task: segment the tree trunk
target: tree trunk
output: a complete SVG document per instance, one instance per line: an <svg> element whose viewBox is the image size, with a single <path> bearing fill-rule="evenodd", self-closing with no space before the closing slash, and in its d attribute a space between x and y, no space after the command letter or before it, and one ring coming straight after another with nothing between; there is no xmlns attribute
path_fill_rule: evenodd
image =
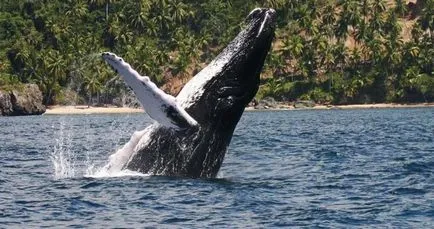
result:
<svg viewBox="0 0 434 229"><path fill-rule="evenodd" d="M105 14L106 18L106 22L108 23L109 8L109 0L106 0Z"/></svg>

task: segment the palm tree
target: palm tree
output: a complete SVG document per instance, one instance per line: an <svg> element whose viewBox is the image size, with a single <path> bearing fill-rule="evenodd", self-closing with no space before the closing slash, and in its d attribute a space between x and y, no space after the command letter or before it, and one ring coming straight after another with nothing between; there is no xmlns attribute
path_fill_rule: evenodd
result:
<svg viewBox="0 0 434 229"><path fill-rule="evenodd" d="M99 95L101 92L103 88L101 83L98 79L98 78L93 75L88 75L84 77L85 89L87 91L89 98L88 102L88 106L92 104L92 99L95 94L97 95L97 98L98 102L96 103L99 103Z"/></svg>
<svg viewBox="0 0 434 229"><path fill-rule="evenodd" d="M76 1L70 0L69 0L67 5L66 3L66 7L67 7L65 14L66 16L70 16L74 19L77 20L77 18L80 18L86 15L88 11L87 5L84 1L80 0L74 0Z"/></svg>
<svg viewBox="0 0 434 229"><path fill-rule="evenodd" d="M400 17L404 17L406 15L407 11L406 1L400 0L395 0L395 11L398 15Z"/></svg>
<svg viewBox="0 0 434 229"><path fill-rule="evenodd" d="M386 8L384 0L379 0L377 1L373 1L371 8L372 14L371 12L370 28L374 31L379 31L379 34L382 34L383 24L384 24L382 15Z"/></svg>
<svg viewBox="0 0 434 229"><path fill-rule="evenodd" d="M176 22L183 22L187 17L192 16L193 16L194 13L193 12L188 6L188 5L179 0L172 0L174 1L170 1L167 6L171 15L172 20Z"/></svg>
<svg viewBox="0 0 434 229"><path fill-rule="evenodd" d="M283 0L264 0L262 5L264 5L266 7L277 9L284 8L285 5L289 2L291 1Z"/></svg>
<svg viewBox="0 0 434 229"><path fill-rule="evenodd" d="M346 40L348 33L349 28L354 29L358 25L361 20L361 17L359 8L358 1L354 0L345 0L347 1L342 1L340 5L341 11L339 15L339 18L337 23L336 36L339 40Z"/></svg>
<svg viewBox="0 0 434 229"><path fill-rule="evenodd" d="M95 4L98 6L103 6L104 4L105 8L105 19L108 24L109 12L109 5L117 0L89 0L90 3Z"/></svg>
<svg viewBox="0 0 434 229"><path fill-rule="evenodd" d="M433 39L434 25L434 1L430 0L426 1L424 1L424 7L422 11L421 15L417 20L420 27L423 30L427 33L429 38Z"/></svg>
<svg viewBox="0 0 434 229"><path fill-rule="evenodd" d="M321 19L321 23L320 27L324 32L324 34L328 36L329 40L331 40L334 38L333 29L334 29L333 26L335 25L336 21L336 14L335 5L329 2L324 8Z"/></svg>

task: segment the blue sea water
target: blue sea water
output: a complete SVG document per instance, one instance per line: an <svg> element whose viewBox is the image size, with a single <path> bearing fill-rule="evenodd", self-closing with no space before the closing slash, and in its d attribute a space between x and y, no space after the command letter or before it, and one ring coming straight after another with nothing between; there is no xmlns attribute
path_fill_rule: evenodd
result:
<svg viewBox="0 0 434 229"><path fill-rule="evenodd" d="M107 228L180 227L201 228L205 227L234 228L282 227L337 228L359 227L380 228L434 228L434 108L420 108L414 109L320 110L246 112L240 121L217 179L196 179L134 175L128 176L98 177L92 176L93 172L107 162L108 156L128 140L134 130L142 129L151 122L144 114L90 115L15 117L0 117L0 227L78 227Z"/></svg>

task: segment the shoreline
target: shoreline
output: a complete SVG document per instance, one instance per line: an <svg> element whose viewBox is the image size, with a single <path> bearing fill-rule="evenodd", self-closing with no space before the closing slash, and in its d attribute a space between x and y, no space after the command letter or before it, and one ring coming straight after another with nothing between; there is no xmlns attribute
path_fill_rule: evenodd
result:
<svg viewBox="0 0 434 229"><path fill-rule="evenodd" d="M346 110L369 109L390 109L413 108L425 108L434 107L434 103L422 103L408 104L386 103L380 103L376 104L360 104L338 105L316 105L312 107L308 107L296 108L291 105L280 105L276 108L261 109L257 109L253 107L246 107L246 111L256 111L279 110L289 110L293 111L300 110Z"/></svg>
<svg viewBox="0 0 434 229"><path fill-rule="evenodd" d="M57 106L53 106L47 107L46 112L42 115L53 115L86 114L121 114L126 113L124 114L133 113L139 113L144 112L143 109L139 108L121 107L111 107L113 106L105 107L96 107L83 105L71 106L61 106L55 105Z"/></svg>
<svg viewBox="0 0 434 229"><path fill-rule="evenodd" d="M401 104L390 103L370 104L363 104L341 105L315 105L314 107L310 107L296 108L287 104L278 104L278 107L274 108L262 109L257 109L253 107L246 107L244 111L262 111L295 110L335 110L366 109L376 109L399 108L417 108L434 107L434 103ZM76 106L53 106L47 107L46 111L43 115L52 115L87 114L119 114L138 113L142 113L145 111L140 108L118 107L97 107L78 105Z"/></svg>

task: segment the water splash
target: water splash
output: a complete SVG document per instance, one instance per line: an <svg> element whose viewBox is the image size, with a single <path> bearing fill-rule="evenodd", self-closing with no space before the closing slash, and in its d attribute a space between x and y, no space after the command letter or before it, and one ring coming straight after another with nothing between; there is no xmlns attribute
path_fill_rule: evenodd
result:
<svg viewBox="0 0 434 229"><path fill-rule="evenodd" d="M101 176L119 176L119 174L123 175L125 171L122 170L123 168L129 161L135 151L136 147L141 146L145 144L149 141L152 130L156 128L156 125L152 125L141 131L137 131L133 134L128 142L121 148L117 152L113 154L109 157L109 162L95 173L86 175L93 175L98 177ZM131 171L126 174L131 175Z"/></svg>
<svg viewBox="0 0 434 229"><path fill-rule="evenodd" d="M92 172L96 166L92 152L87 146L89 144L82 144L81 148L76 142L91 142L89 137L91 134L89 128L79 128L75 125L76 117L66 116L62 116L59 120L58 125L52 127L54 128L58 128L55 132L55 144L50 155L49 154L53 167L54 173L53 175L55 179L73 178L74 177L81 176L86 173L86 174ZM88 119L81 118L80 121L86 123L88 122ZM90 126L86 124L85 126Z"/></svg>
<svg viewBox="0 0 434 229"><path fill-rule="evenodd" d="M96 173L86 174L85 173L84 177L93 178L98 178L117 177L128 177L132 176L145 177L151 176L151 174L146 174L135 171L127 170L121 170L117 172L109 172L102 170Z"/></svg>
<svg viewBox="0 0 434 229"><path fill-rule="evenodd" d="M128 136L131 131L126 121L130 117L127 115L122 117L125 121L115 119L110 121L109 130L106 135L110 135L109 140L105 145L104 149L99 148L95 149L87 147L96 140L94 136L98 135L99 128L94 126L94 122L95 116L64 116L60 117L58 124L54 125L56 138L53 149L50 155L50 158L54 172L53 177L57 179L71 178L84 176L97 178L104 177L135 176L143 176L144 174L128 171L121 170L131 157L136 147L144 144L148 141L151 130L156 127L152 125L141 131L136 131L126 143L122 136ZM108 162L105 156L101 157L103 155L107 155L107 149L119 149L110 156ZM76 122L81 122L80 126L76 125Z"/></svg>
<svg viewBox="0 0 434 229"><path fill-rule="evenodd" d="M110 124L110 134L112 139L106 144L113 149L120 149L110 157L109 162L95 162L95 155L106 154L88 148L89 143L96 140L91 136L95 136L95 130L88 118L83 119L88 123L78 129L74 123L75 118L66 116L60 118L58 125L54 126L56 138L54 148L49 156L53 167L55 179L70 178L80 176L100 177L115 176L134 175L134 173L121 171L123 165L127 162L135 147L145 132L139 131L135 133L126 145L121 136L128 136L132 132L126 128L127 123L119 120L113 120ZM100 53L92 53L75 60L70 67L74 71L71 71L67 89L74 92L76 96L82 91L83 82L82 77L89 63L93 63L101 59ZM132 92L117 75L111 79L107 81L104 87L109 88L120 88L120 105L124 107L137 107L139 103ZM77 97L64 101L70 105L76 105L79 101ZM125 116L126 121L129 115ZM82 118L79 122L83 122ZM81 145L80 149L76 149Z"/></svg>
<svg viewBox="0 0 434 229"><path fill-rule="evenodd" d="M65 130L65 121L61 120L60 124L60 128L58 134L59 137L56 139L56 143L53 151L50 156L54 169L54 178L59 179L73 177L75 176L75 158L73 152L71 151L72 147L72 142L71 131Z"/></svg>

